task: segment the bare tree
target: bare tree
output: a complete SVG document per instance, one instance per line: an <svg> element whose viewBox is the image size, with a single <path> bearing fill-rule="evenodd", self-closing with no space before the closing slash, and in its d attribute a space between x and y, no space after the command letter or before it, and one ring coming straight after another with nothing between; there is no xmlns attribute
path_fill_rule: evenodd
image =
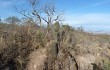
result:
<svg viewBox="0 0 110 70"><path fill-rule="evenodd" d="M49 31L52 27L53 26L53 22L59 21L63 21L61 18L63 14L64 13L56 14L57 13L54 3L47 3L43 2L44 3L40 2L43 0L27 0L30 5L31 9L28 10L30 10L27 14L26 12L28 11L24 10L20 11L17 12L23 15L28 18L32 17L33 16L36 20L37 18L38 23L39 22L41 28L42 24L42 23L46 23L47 25L47 32L44 38L44 41L47 35L48 35ZM54 0L52 1L54 2Z"/></svg>

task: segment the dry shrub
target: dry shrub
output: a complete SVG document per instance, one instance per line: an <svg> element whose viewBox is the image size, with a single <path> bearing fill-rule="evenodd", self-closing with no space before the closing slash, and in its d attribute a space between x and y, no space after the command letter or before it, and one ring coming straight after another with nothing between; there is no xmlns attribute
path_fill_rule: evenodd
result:
<svg viewBox="0 0 110 70"><path fill-rule="evenodd" d="M17 29L16 29L13 31L2 31L1 35L1 39L0 42L1 40L0 49L1 47L0 52L0 70L8 69L11 70L9 69L14 70L24 70L29 60L29 57L30 53L36 48L33 48L33 44L32 42L33 38L32 40L33 37L29 34L28 33L27 28L26 30L24 25L24 27L20 26L18 26Z"/></svg>
<svg viewBox="0 0 110 70"><path fill-rule="evenodd" d="M46 34L47 32L46 27L41 27L43 28L36 27L33 25L18 25L14 26L13 30L11 32L10 27L10 25L3 25L2 30L0 32L0 70L10 69L13 70L22 70L26 69L31 70L93 70L95 65L97 67L95 68L103 69L104 65L103 64L102 58L104 57L109 59L110 57L109 47L110 43L110 36L108 35L98 34L88 33L81 29L82 30L76 30L73 28L67 25L60 26L57 22L57 25L53 26L55 28L51 28L47 35L47 37ZM10 28L4 29L3 27L9 27ZM105 63L105 68L107 64L108 66L108 63ZM101 65L101 66L98 65L102 64ZM45 35L46 37L45 39ZM36 67L33 67L34 66Z"/></svg>

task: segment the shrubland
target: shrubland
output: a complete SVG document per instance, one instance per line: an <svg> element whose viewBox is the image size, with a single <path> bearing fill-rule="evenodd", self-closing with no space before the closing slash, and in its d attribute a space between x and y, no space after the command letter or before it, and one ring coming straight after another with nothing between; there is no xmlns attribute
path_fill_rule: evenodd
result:
<svg viewBox="0 0 110 70"><path fill-rule="evenodd" d="M21 24L15 23L4 22L0 22L0 70L26 70L24 69L29 70L109 70L110 68L110 35L108 34L97 34L86 32L81 28L79 29L72 27L68 25L61 25L58 21L54 23L50 30L48 32L48 27L44 26L40 27L40 26L35 24L33 21L28 19L28 20L29 21L25 20L19 23Z"/></svg>
<svg viewBox="0 0 110 70"><path fill-rule="evenodd" d="M40 0L26 0L31 4L26 7L30 6L29 7L29 9L21 10L16 9L18 10L16 11L26 17L21 20L15 16L9 17L7 18L3 21L0 20L0 70L110 70L110 35L108 34L102 34L87 32L82 28L84 27L77 27L79 28L72 27L68 25L65 25L61 23L63 20L61 16L64 14L56 12L56 9L53 2L48 4L48 0L46 4ZM25 8L24 6L23 9Z"/></svg>

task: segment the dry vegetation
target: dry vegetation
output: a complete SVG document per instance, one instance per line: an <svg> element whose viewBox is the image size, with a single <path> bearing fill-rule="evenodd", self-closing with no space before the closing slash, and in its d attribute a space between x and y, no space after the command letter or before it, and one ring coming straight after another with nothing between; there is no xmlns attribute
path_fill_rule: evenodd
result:
<svg viewBox="0 0 110 70"><path fill-rule="evenodd" d="M14 24L0 23L0 70L42 70L109 70L110 68L110 35L104 34L96 34L84 32L82 29L75 29L67 25L60 25L59 22L54 23L53 27L51 29L46 37L45 42L44 39L47 31L45 30L48 28L44 27L40 28L40 27L35 25L34 23L30 25L26 22L21 25L19 24Z"/></svg>
<svg viewBox="0 0 110 70"><path fill-rule="evenodd" d="M19 20L19 18L15 17L10 17L6 18L5 22L1 21L0 22L0 70L110 70L110 35L106 34L96 34L85 32L82 28L75 28L68 25L61 25L60 21L62 21L63 20L59 17L63 14L60 14L56 15L55 7L53 5L49 4L43 5L44 6L43 9L39 9L42 11L37 10L42 6L38 4L40 3L39 0L29 0L32 9L31 10L31 15L29 12L27 16L26 12L23 10L17 12L27 17L23 20ZM47 26L43 26L43 22L47 24ZM29 16L34 16L34 18L33 18ZM37 21L37 22L34 21L38 20Z"/></svg>

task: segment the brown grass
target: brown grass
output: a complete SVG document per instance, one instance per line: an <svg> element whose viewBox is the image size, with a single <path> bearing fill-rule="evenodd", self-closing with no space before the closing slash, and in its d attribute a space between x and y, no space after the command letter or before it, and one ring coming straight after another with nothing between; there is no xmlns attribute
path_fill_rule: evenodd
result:
<svg viewBox="0 0 110 70"><path fill-rule="evenodd" d="M46 27L39 28L38 26L32 25L17 25L19 24L14 25L13 24L13 28L11 27L12 25L8 24L1 24L0 27L1 28L0 31L0 70L4 70L7 68L14 70L26 70L24 69L31 70L92 70L96 69L93 67L95 67L98 69L103 70L105 66L104 65L104 59L109 59L106 61L110 61L109 58L110 60L110 35L104 34L96 34L85 32L83 31L85 30L78 30L67 25L59 26L60 25L55 26L55 25L51 28L46 37L47 29Z"/></svg>

